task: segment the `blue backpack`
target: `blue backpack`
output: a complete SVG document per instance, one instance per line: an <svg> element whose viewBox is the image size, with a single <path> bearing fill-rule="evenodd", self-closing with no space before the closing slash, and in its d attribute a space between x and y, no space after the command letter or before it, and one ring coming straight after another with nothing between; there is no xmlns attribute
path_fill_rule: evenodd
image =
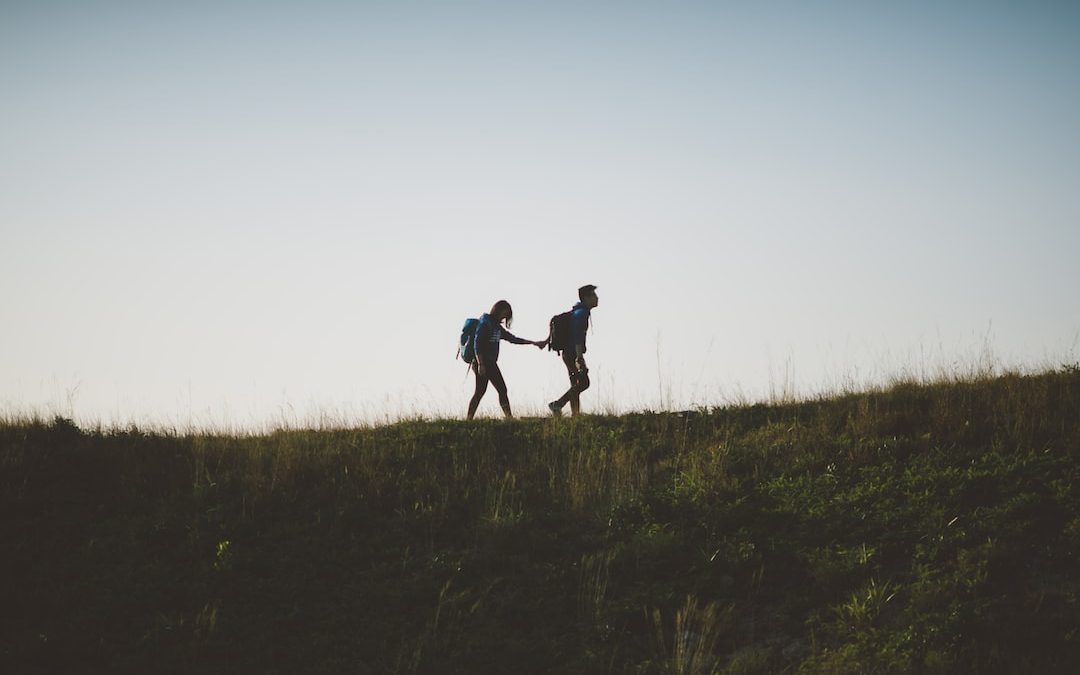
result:
<svg viewBox="0 0 1080 675"><path fill-rule="evenodd" d="M461 332L458 351L458 356L469 365L476 360L475 345L474 337L479 323L479 319L473 318L467 318Z"/></svg>

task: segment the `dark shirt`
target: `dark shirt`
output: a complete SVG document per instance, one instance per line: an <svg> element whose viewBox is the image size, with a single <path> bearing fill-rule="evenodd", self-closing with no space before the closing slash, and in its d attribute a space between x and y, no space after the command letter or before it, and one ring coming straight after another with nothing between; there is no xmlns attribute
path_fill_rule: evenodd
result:
<svg viewBox="0 0 1080 675"><path fill-rule="evenodd" d="M582 353L585 353L586 337L590 315L590 309L580 302L573 307L571 317L571 333L573 349L580 345Z"/></svg>
<svg viewBox="0 0 1080 675"><path fill-rule="evenodd" d="M489 314L485 313L480 318L480 322L475 332L474 345L476 353L486 361L496 362L499 355L500 341L505 340L514 344L530 344L530 341L515 336L491 318Z"/></svg>

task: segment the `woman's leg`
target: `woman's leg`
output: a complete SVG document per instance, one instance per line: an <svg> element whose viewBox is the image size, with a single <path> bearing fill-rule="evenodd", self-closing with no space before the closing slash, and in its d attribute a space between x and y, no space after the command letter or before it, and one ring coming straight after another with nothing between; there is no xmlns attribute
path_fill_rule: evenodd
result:
<svg viewBox="0 0 1080 675"><path fill-rule="evenodd" d="M480 375L474 364L473 369L475 377L475 391L469 403L467 419L471 420L474 416L477 408L481 400L487 389L489 377Z"/></svg>
<svg viewBox="0 0 1080 675"><path fill-rule="evenodd" d="M492 384L495 388L499 396L499 402L505 416L510 419L513 416L511 411L506 384L500 369L496 364L492 364L488 369L488 376Z"/></svg>

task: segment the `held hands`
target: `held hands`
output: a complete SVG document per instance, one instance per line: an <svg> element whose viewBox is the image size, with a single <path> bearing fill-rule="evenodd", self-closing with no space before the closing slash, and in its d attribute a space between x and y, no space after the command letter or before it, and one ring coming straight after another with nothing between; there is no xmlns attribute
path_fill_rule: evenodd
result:
<svg viewBox="0 0 1080 675"><path fill-rule="evenodd" d="M530 343L542 350L548 345L550 339L546 339L542 341L534 341Z"/></svg>

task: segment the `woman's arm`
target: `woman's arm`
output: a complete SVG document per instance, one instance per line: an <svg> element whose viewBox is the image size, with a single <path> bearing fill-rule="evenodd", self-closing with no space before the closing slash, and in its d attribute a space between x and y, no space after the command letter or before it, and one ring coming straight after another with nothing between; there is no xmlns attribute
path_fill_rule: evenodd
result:
<svg viewBox="0 0 1080 675"><path fill-rule="evenodd" d="M485 370L485 358L486 353L489 348L488 343L491 332L491 326L485 321L481 321L474 334L474 352L476 356L477 372L482 375Z"/></svg>
<svg viewBox="0 0 1080 675"><path fill-rule="evenodd" d="M527 344L539 347L545 346L545 341L534 341L521 338L514 335L507 330L503 329L501 338L513 344Z"/></svg>

